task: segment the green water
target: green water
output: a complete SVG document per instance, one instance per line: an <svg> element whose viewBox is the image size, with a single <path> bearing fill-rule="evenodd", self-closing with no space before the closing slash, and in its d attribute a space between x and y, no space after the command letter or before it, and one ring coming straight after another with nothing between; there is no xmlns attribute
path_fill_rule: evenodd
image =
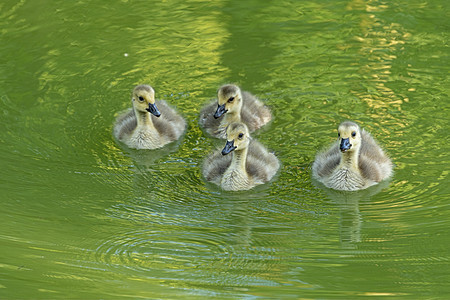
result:
<svg viewBox="0 0 450 300"><path fill-rule="evenodd" d="M5 1L0 4L0 125L1 187L0 234L0 299L118 299L159 298L180 299L217 298L400 299L448 299L450 295L449 125L450 13L448 0L352 1L30 1ZM214 96L219 85L233 81L266 101L273 111L274 121L253 136L277 154L283 166L273 182L246 192L224 192L201 178L202 159L223 142L208 137L197 124L200 107ZM395 174L389 182L357 193L339 193L326 189L311 180L311 165L317 150L336 139L336 126L347 118L358 122L378 139L395 162ZM157 151L133 151L115 142L111 133L115 114L128 107L131 88L143 82L154 86L157 96L176 106L189 123L186 133L179 142Z"/></svg>

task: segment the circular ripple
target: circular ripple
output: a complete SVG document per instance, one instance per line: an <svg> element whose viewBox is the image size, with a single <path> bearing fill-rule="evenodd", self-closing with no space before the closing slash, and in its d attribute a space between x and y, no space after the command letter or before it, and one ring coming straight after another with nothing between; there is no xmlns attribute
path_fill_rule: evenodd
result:
<svg viewBox="0 0 450 300"><path fill-rule="evenodd" d="M152 230L146 230L126 232L103 242L95 251L95 256L97 261L114 267L131 269L137 271L146 271L157 270L163 272L171 272L195 268L213 262L219 262L228 259L233 255L233 249L227 245L220 243L219 233L211 231L207 233L196 231L177 230L178 228L174 226L173 231L169 231L166 227L164 231Z"/></svg>

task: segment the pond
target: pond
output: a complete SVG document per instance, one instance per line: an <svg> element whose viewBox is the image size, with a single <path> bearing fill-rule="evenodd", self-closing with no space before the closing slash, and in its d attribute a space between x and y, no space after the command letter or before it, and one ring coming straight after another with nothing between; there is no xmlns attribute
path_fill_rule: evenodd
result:
<svg viewBox="0 0 450 300"><path fill-rule="evenodd" d="M128 299L271 298L346 299L365 298L442 299L450 296L449 123L449 5L447 0L255 1L131 1L5 1L1 5L0 87L1 129L0 299ZM244 192L226 192L203 179L201 172L204 157L225 143L211 137L198 126L200 108L215 97L218 87L231 81L262 99L272 109L273 121L251 135L276 154L282 164L273 181ZM395 163L394 176L384 183L359 192L339 192L325 188L311 179L311 166L317 151L336 140L338 123L347 120L356 121L377 139ZM130 107L131 89L142 82L153 86L157 96L175 106L189 124L183 138L158 151L132 150L112 138L112 125L118 112Z"/></svg>

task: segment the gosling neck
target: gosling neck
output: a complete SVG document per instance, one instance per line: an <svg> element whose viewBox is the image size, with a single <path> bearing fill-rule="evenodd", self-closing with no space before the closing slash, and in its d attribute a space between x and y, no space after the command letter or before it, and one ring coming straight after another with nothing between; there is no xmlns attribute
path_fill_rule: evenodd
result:
<svg viewBox="0 0 450 300"><path fill-rule="evenodd" d="M345 167L345 168L357 170L359 169L358 165L359 161L359 153L360 151L359 146L358 148L353 150L354 151L349 151L342 153L341 157L341 161L340 163L341 167Z"/></svg>
<svg viewBox="0 0 450 300"><path fill-rule="evenodd" d="M248 149L246 146L246 148L239 150L237 149L233 151L231 164L230 167L231 168L236 169L247 175L246 168L246 164Z"/></svg>
<svg viewBox="0 0 450 300"><path fill-rule="evenodd" d="M240 112L226 112L223 116L223 118L218 127L217 133L218 132L224 138L226 138L226 134L227 126L232 123L235 122L241 122Z"/></svg>
<svg viewBox="0 0 450 300"><path fill-rule="evenodd" d="M238 111L230 112L226 112L224 116L224 121L223 123L227 125L232 123L235 122L240 122L241 120L240 110Z"/></svg>
<svg viewBox="0 0 450 300"><path fill-rule="evenodd" d="M153 128L154 126L151 116L152 115L148 112L144 112L139 110L135 108L134 110L135 112L137 123L137 127L148 127Z"/></svg>

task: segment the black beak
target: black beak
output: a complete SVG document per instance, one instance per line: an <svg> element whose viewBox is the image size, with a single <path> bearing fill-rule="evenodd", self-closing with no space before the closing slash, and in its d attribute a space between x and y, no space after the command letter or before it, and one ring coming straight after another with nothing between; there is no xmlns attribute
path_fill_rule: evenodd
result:
<svg viewBox="0 0 450 300"><path fill-rule="evenodd" d="M340 148L341 152L344 152L350 149L352 145L353 144L350 144L349 138L345 138L347 139L342 139L340 144Z"/></svg>
<svg viewBox="0 0 450 300"><path fill-rule="evenodd" d="M149 107L145 109L148 111L148 112L156 116L156 117L160 117L161 114L156 105L157 104L153 104L149 103Z"/></svg>
<svg viewBox="0 0 450 300"><path fill-rule="evenodd" d="M214 115L214 119L215 117L216 119L220 117L225 113L229 110L226 110L225 108L225 104L221 105L218 105L218 107Z"/></svg>
<svg viewBox="0 0 450 300"><path fill-rule="evenodd" d="M230 141L227 141L225 146L223 150L222 151L222 155L226 155L228 154L237 148L238 147L234 146L234 140Z"/></svg>

